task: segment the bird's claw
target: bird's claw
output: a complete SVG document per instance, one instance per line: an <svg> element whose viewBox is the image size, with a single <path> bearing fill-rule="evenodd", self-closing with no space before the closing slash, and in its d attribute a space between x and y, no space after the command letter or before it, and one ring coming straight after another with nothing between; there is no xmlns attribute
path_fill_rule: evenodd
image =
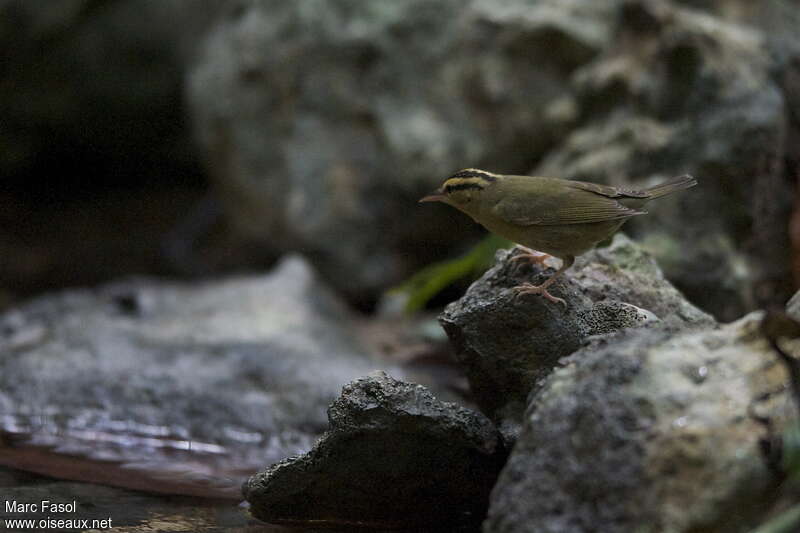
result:
<svg viewBox="0 0 800 533"><path fill-rule="evenodd" d="M538 294L550 301L554 303L562 304L566 309L567 305L564 299L556 297L549 293L545 287L541 285L537 286L530 283L525 283L513 288L516 292L516 297L526 294Z"/></svg>

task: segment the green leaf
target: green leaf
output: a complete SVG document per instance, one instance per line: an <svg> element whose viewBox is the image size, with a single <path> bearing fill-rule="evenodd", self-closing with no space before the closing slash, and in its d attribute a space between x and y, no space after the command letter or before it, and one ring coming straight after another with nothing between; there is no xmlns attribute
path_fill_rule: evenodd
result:
<svg viewBox="0 0 800 533"><path fill-rule="evenodd" d="M477 244L465 254L457 258L434 263L422 269L400 285L390 290L390 294L402 294L406 295L405 309L406 313L413 313L421 309L435 296L444 289L460 279L469 277L475 278L488 268L492 263L496 250L507 247L513 243L494 235L489 235Z"/></svg>
<svg viewBox="0 0 800 533"><path fill-rule="evenodd" d="M783 467L791 479L800 480L800 421L797 421L787 427L783 434L782 457Z"/></svg>
<svg viewBox="0 0 800 533"><path fill-rule="evenodd" d="M790 508L768 522L751 531L751 533L794 533L800 530L800 503Z"/></svg>

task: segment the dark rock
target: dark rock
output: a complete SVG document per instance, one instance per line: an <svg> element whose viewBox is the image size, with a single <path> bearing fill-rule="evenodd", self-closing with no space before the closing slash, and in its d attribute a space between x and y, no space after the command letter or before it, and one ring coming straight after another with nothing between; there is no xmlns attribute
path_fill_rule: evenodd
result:
<svg viewBox="0 0 800 533"><path fill-rule="evenodd" d="M562 96L573 71L596 55L607 40L613 2L532 2L390 1L337 0L313 4L261 0L243 4L235 14L220 20L208 40L205 52L190 75L188 94L197 135L208 155L210 169L238 230L276 250L303 249L329 281L354 296L374 293L451 250L453 243L475 234L461 217L444 208L410 209L419 197L460 167L482 165L497 171L524 171L554 143L572 117L570 104Z"/></svg>
<svg viewBox="0 0 800 533"><path fill-rule="evenodd" d="M94 290L75 290L40 298L0 316L0 463L47 474L154 491L236 497L241 479L264 464L307 449L327 427L324 411L346 382L375 368L353 333L346 308L321 284L302 258L285 258L270 275L234 278L192 286L145 280L118 283ZM84 468L69 468L69 460Z"/></svg>
<svg viewBox="0 0 800 533"><path fill-rule="evenodd" d="M532 388L557 366L560 359L579 349L590 336L604 334L621 329L660 322L668 329L714 324L713 319L684 300L680 293L666 281L651 257L623 235L617 235L610 246L587 254L554 285L553 294L567 300L566 308L535 295L518 296L511 288L526 281L539 284L553 274L552 268L544 271L537 267L521 267L509 260L514 252L498 251L496 265L474 283L460 300L449 305L439 320L450 338L457 358L464 368L477 402L481 409L500 426L505 438L513 439Z"/></svg>
<svg viewBox="0 0 800 533"><path fill-rule="evenodd" d="M671 3L634 0L623 3L619 12L619 24L607 49L575 73L577 127L535 168L536 173L643 187L675 174L690 173L698 177L698 188L665 198L651 206L649 215L630 221L625 230L642 237L644 245L655 254L666 274L693 302L723 320L734 320L748 310L785 300L789 295L789 255L788 225L794 169L783 164L784 158L797 149L787 134L787 108L781 86L773 71L782 67L767 46L769 30L735 24L697 10L678 7Z"/></svg>
<svg viewBox="0 0 800 533"><path fill-rule="evenodd" d="M74 171L84 181L87 173L104 181L161 179L173 181L197 167L181 106L182 78L188 58L194 54L198 37L220 9L210 4L201 8L193 0L135 1L67 0L56 2L29 2L25 0L0 0L0 131L0 140L5 148L0 154L0 179L14 178L22 182L31 176L48 180L38 191L62 190L64 181L87 186L69 174Z"/></svg>
<svg viewBox="0 0 800 533"><path fill-rule="evenodd" d="M589 333L582 316L589 313L592 303L568 277L558 281L551 293L568 301L567 309L536 296L517 297L512 288L524 280L539 284L554 272L537 270L535 276L522 275L523 269L508 261L513 253L501 250L496 257L496 265L475 282L461 299L447 306L439 321L450 339L457 359L464 369L476 402L483 412L499 424L507 439L515 430L504 422L507 418L518 424L525 405L528 393L535 383L548 374L561 358L577 350Z"/></svg>
<svg viewBox="0 0 800 533"><path fill-rule="evenodd" d="M746 532L762 521L775 503L774 490L780 482L763 452L762 441L777 440L794 416L794 407L785 387L787 375L759 333L760 313L719 329L673 335L663 330L635 329L596 341L565 360L565 367L554 371L528 405L523 430L492 494L490 513L484 525L484 533L536 531L544 533L581 532Z"/></svg>
<svg viewBox="0 0 800 533"><path fill-rule="evenodd" d="M330 429L307 454L287 459L250 478L242 488L254 516L266 522L338 527L457 527L478 522L484 517L487 498L505 455L494 427L488 419L478 413L451 403L440 402L424 387L395 380L381 371L348 384L328 411Z"/></svg>

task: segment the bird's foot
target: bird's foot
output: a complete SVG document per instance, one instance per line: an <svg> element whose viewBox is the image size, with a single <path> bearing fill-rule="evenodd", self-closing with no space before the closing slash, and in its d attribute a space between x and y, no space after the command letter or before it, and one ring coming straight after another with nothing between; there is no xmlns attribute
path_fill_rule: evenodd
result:
<svg viewBox="0 0 800 533"><path fill-rule="evenodd" d="M549 254L538 252L526 247L518 245L517 247L523 252L514 256L509 260L514 263L521 261L525 261L532 264L536 264L544 266L545 261L551 257Z"/></svg>
<svg viewBox="0 0 800 533"><path fill-rule="evenodd" d="M530 283L523 283L522 285L516 286L513 288L516 292L516 296L518 297L525 294L538 294L550 301L554 303L562 304L566 309L567 305L565 300L554 296L547 291L546 284L538 285L534 285Z"/></svg>

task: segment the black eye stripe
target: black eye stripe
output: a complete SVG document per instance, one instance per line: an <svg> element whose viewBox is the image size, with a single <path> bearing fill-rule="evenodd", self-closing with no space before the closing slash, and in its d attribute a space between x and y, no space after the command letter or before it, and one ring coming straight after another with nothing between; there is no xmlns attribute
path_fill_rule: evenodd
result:
<svg viewBox="0 0 800 533"><path fill-rule="evenodd" d="M475 189L482 190L484 187L479 184L475 183L460 183L462 184L448 185L445 188L445 192L449 194L454 191L462 190Z"/></svg>
<svg viewBox="0 0 800 533"><path fill-rule="evenodd" d="M495 176L485 172L474 170L462 170L453 175L448 179L457 178L480 178L488 182L492 182L496 181Z"/></svg>

